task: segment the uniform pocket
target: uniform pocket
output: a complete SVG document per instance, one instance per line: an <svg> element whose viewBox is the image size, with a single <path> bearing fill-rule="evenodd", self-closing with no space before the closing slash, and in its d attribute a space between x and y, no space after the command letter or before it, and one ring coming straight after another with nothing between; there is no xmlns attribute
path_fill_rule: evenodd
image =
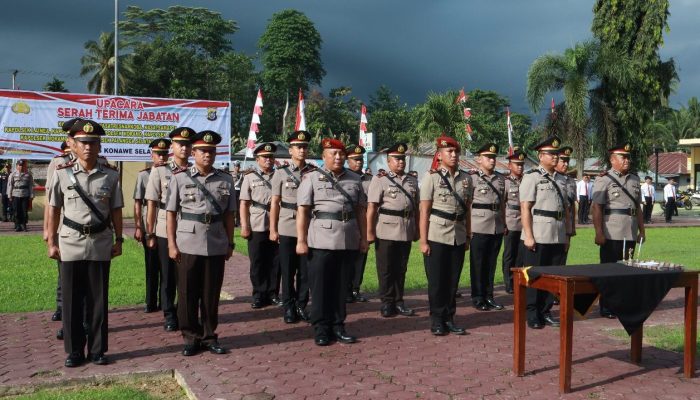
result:
<svg viewBox="0 0 700 400"><path fill-rule="evenodd" d="M177 231L179 232L194 233L195 231L195 222L193 221L184 220L180 220L177 227Z"/></svg>
<svg viewBox="0 0 700 400"><path fill-rule="evenodd" d="M434 215L430 215L429 220L431 222L440 225L447 225L447 220L443 218Z"/></svg>
<svg viewBox="0 0 700 400"><path fill-rule="evenodd" d="M318 225L322 228L328 229L332 229L332 220L327 220L323 219L325 220L317 220L319 221Z"/></svg>

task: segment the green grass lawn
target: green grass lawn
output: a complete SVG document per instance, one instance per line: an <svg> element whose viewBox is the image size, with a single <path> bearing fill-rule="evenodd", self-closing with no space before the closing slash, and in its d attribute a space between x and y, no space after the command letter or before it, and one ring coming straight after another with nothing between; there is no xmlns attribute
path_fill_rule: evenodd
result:
<svg viewBox="0 0 700 400"><path fill-rule="evenodd" d="M643 339L645 343L664 350L682 353L684 350L684 325L672 325L670 326L662 325L656 326L644 326ZM611 331L613 336L618 337L625 340L629 340L629 336L624 329L615 329ZM697 341L696 346L697 352L700 352L700 341Z"/></svg>
<svg viewBox="0 0 700 400"><path fill-rule="evenodd" d="M28 235L18 236L0 236L0 275L0 313L50 310L55 307L55 288L57 272L56 263L46 257L46 249L40 235ZM700 227L680 228L652 228L647 230L648 237L641 254L644 259L653 259L679 263L691 269L700 269ZM124 254L112 261L110 280L110 306L142 304L145 292L144 283L143 251L140 245L128 237L123 248ZM569 264L595 263L599 259L598 248L593 242L593 228L583 228L578 230L578 235L573 238L568 260ZM413 245L406 281L406 290L421 289L427 287L422 257L418 249L417 242ZM363 284L364 292L374 292L378 289L374 251L370 249ZM460 286L469 286L469 257L467 253ZM236 240L237 251L247 255L247 242L237 235ZM499 255L496 277L497 283L502 283L502 278Z"/></svg>

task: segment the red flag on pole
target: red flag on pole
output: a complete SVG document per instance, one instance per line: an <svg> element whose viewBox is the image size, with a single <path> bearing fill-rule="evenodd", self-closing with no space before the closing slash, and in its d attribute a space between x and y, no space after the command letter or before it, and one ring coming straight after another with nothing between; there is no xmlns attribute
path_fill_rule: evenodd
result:
<svg viewBox="0 0 700 400"><path fill-rule="evenodd" d="M554 114L555 112L555 103L553 97L551 100L551 113Z"/></svg>
<svg viewBox="0 0 700 400"><path fill-rule="evenodd" d="M364 147L365 145L366 147L365 141L366 137L366 123L367 125L366 106L362 103L361 108L360 124L359 133L359 145Z"/></svg>
<svg viewBox="0 0 700 400"><path fill-rule="evenodd" d="M455 102L464 103L468 100L468 96L465 94L464 89L465 88L462 88L459 93L458 97L457 97Z"/></svg>
<svg viewBox="0 0 700 400"><path fill-rule="evenodd" d="M263 101L261 89L259 89L257 95L252 116L251 121L249 132L246 145L246 157L253 157L253 151L255 147L257 140L257 132L259 132L260 117L262 114Z"/></svg>
<svg viewBox="0 0 700 400"><path fill-rule="evenodd" d="M305 110L303 93L301 89L299 89L299 94L297 108L295 128L295 131L302 130L306 130L306 124L304 110Z"/></svg>
<svg viewBox="0 0 700 400"><path fill-rule="evenodd" d="M508 141L509 145L508 154L509 156L513 154L513 150L514 146L513 141L513 128L511 122L509 107L507 107L507 127Z"/></svg>

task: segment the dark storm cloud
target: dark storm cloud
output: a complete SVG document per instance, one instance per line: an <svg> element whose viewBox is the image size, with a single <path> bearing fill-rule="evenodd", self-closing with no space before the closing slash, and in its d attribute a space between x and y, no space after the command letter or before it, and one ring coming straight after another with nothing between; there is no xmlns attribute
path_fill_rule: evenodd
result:
<svg viewBox="0 0 700 400"><path fill-rule="evenodd" d="M214 1L120 0L122 12L131 3L146 9L167 7L174 4L205 7L222 13L224 17L236 20L241 28L232 38L234 47L253 56L257 51L257 42L273 13L288 8L295 8L305 13L315 24L323 39L322 56L327 74L323 82L324 91L337 86L353 86L353 94L364 101L382 84L386 84L407 103L415 104L424 100L427 92L461 88L494 90L508 97L515 111L529 112L525 100L525 84L528 67L536 57L548 52L559 52L577 42L591 38L592 1L569 0L557 1L420 1L416 0L350 1ZM84 41L98 38L100 32L112 30L114 2L87 0L57 1L28 0L6 4L0 18L0 87L10 87L10 70L19 69L18 82L23 89L39 90L51 77L40 73L66 74L60 77L71 91L86 92L86 80L78 76ZM670 33L666 34L662 57L674 57L681 75L681 83L671 101L674 106L684 103L700 89L700 44L695 40L697 33L694 22L698 6L691 0L671 1Z"/></svg>

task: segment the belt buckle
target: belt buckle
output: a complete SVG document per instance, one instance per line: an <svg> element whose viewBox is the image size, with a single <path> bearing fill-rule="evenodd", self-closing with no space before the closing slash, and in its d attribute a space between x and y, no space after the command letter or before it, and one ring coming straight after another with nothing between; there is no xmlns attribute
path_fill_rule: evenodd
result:
<svg viewBox="0 0 700 400"><path fill-rule="evenodd" d="M403 212L403 217L404 219L408 219L410 215L410 210L408 209L404 209Z"/></svg>
<svg viewBox="0 0 700 400"><path fill-rule="evenodd" d="M90 235L91 233L91 225L89 224L84 224L82 227L82 234L85 235Z"/></svg>
<svg viewBox="0 0 700 400"><path fill-rule="evenodd" d="M491 206L491 211L497 212L498 210L498 208L499 204L497 203L492 203Z"/></svg>
<svg viewBox="0 0 700 400"><path fill-rule="evenodd" d="M208 213L204 214L204 222L205 224L209 224L211 223L212 215Z"/></svg>
<svg viewBox="0 0 700 400"><path fill-rule="evenodd" d="M637 214L637 209L635 208L630 208L630 215L632 216L636 216Z"/></svg>
<svg viewBox="0 0 700 400"><path fill-rule="evenodd" d="M557 213L556 217L556 221L557 219L558 221L563 219L563 211L559 210L555 213Z"/></svg>
<svg viewBox="0 0 700 400"><path fill-rule="evenodd" d="M457 222L461 219L459 219L459 214L455 212L454 215L454 216L453 222Z"/></svg>
<svg viewBox="0 0 700 400"><path fill-rule="evenodd" d="M346 222L349 221L349 213L347 211L343 210L342 212L341 210L341 220L342 222Z"/></svg>

